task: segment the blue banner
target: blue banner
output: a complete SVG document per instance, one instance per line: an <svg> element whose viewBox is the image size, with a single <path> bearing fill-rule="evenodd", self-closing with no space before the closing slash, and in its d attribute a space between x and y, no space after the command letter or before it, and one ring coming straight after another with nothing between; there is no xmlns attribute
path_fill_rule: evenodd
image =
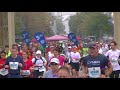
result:
<svg viewBox="0 0 120 90"><path fill-rule="evenodd" d="M30 42L29 36L29 33L27 31L23 31L22 35L25 42L25 44L26 42L28 46Z"/></svg>
<svg viewBox="0 0 120 90"><path fill-rule="evenodd" d="M46 48L46 41L44 35L40 32L38 32L34 34L34 38L45 48Z"/></svg>
<svg viewBox="0 0 120 90"><path fill-rule="evenodd" d="M78 42L75 34L74 33L70 33L69 32L68 37L74 44L74 45L78 46Z"/></svg>
<svg viewBox="0 0 120 90"><path fill-rule="evenodd" d="M26 38L24 39L25 43L29 44L30 43L30 39L28 38Z"/></svg>
<svg viewBox="0 0 120 90"><path fill-rule="evenodd" d="M28 38L29 35L27 31L23 31L22 33L23 39Z"/></svg>

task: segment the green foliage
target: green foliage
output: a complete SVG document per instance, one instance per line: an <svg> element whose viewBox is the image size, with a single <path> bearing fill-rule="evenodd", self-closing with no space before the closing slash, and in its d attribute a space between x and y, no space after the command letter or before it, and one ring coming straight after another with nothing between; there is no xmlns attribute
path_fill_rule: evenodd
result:
<svg viewBox="0 0 120 90"><path fill-rule="evenodd" d="M106 15L101 12L79 12L81 13L77 13L76 15L70 17L69 25L70 27L70 31L73 32L74 32L78 35L79 35L79 31L80 32L82 36L87 36L91 35L94 36L92 35L99 37L102 35L106 34L107 35L111 35L112 33L112 25L107 21L112 17L110 17Z"/></svg>
<svg viewBox="0 0 120 90"><path fill-rule="evenodd" d="M22 26L20 18L17 16L15 16L15 35L20 36L21 36L22 31L21 28Z"/></svg>
<svg viewBox="0 0 120 90"><path fill-rule="evenodd" d="M15 21L16 29L16 34L17 36L22 34L19 34L23 31L23 27L25 27L25 31L26 30L29 32L30 38L33 38L34 34L35 33L39 31L40 32L42 32L45 36L49 36L54 34L53 33L50 27L50 21L52 21L52 19L53 19L51 15L48 14L50 13L42 12L17 12L15 17L16 17Z"/></svg>

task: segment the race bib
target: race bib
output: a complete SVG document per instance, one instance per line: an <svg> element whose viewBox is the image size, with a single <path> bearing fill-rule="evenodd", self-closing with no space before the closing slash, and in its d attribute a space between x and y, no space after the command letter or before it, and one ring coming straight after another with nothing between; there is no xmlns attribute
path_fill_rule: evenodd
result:
<svg viewBox="0 0 120 90"><path fill-rule="evenodd" d="M73 63L74 62L77 60L73 59Z"/></svg>
<svg viewBox="0 0 120 90"><path fill-rule="evenodd" d="M100 67L91 67L93 68L88 68L88 73L90 78L99 78L101 74L101 70Z"/></svg>
<svg viewBox="0 0 120 90"><path fill-rule="evenodd" d="M15 70L19 69L18 68L18 62L9 62L10 69Z"/></svg>
<svg viewBox="0 0 120 90"><path fill-rule="evenodd" d="M8 70L4 68L2 69L0 69L0 75L4 76L8 74Z"/></svg>
<svg viewBox="0 0 120 90"><path fill-rule="evenodd" d="M22 75L29 76L30 74L30 70L22 70Z"/></svg>
<svg viewBox="0 0 120 90"><path fill-rule="evenodd" d="M39 72L45 71L45 70L44 66L40 66L39 68Z"/></svg>
<svg viewBox="0 0 120 90"><path fill-rule="evenodd" d="M39 66L43 66L43 63L40 63Z"/></svg>
<svg viewBox="0 0 120 90"><path fill-rule="evenodd" d="M114 59L114 57L111 61L111 64L114 66L118 65L118 59Z"/></svg>

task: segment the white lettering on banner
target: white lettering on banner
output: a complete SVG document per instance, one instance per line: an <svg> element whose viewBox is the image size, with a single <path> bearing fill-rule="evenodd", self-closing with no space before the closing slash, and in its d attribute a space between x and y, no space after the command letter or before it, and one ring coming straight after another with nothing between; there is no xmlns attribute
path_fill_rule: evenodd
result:
<svg viewBox="0 0 120 90"><path fill-rule="evenodd" d="M29 76L30 74L30 70L22 70L22 75L24 75Z"/></svg>
<svg viewBox="0 0 120 90"><path fill-rule="evenodd" d="M29 43L29 39L25 39L27 43L28 41Z"/></svg>
<svg viewBox="0 0 120 90"><path fill-rule="evenodd" d="M40 37L38 36L35 37L37 38L35 39L40 40Z"/></svg>
<svg viewBox="0 0 120 90"><path fill-rule="evenodd" d="M73 42L76 42L76 39L73 39Z"/></svg>
<svg viewBox="0 0 120 90"><path fill-rule="evenodd" d="M45 43L45 40L42 40L40 41L42 45L43 44Z"/></svg>
<svg viewBox="0 0 120 90"><path fill-rule="evenodd" d="M72 39L72 35L68 36L71 38L69 39Z"/></svg>
<svg viewBox="0 0 120 90"><path fill-rule="evenodd" d="M90 78L99 78L101 74L101 70L100 67L90 67L92 68L88 68L88 74Z"/></svg>
<svg viewBox="0 0 120 90"><path fill-rule="evenodd" d="M26 35L24 33L23 35L24 39Z"/></svg>
<svg viewBox="0 0 120 90"><path fill-rule="evenodd" d="M4 68L3 68L1 69L0 70L0 75L4 76L8 74L8 70Z"/></svg>
<svg viewBox="0 0 120 90"><path fill-rule="evenodd" d="M37 35L36 38L38 40L40 40L41 37L43 37L43 35Z"/></svg>
<svg viewBox="0 0 120 90"><path fill-rule="evenodd" d="M27 33L24 33L23 35L24 39L27 35Z"/></svg>
<svg viewBox="0 0 120 90"><path fill-rule="evenodd" d="M18 62L9 62L10 69L14 70L18 69Z"/></svg>
<svg viewBox="0 0 120 90"><path fill-rule="evenodd" d="M44 36L42 34L38 36L40 36L40 38Z"/></svg>

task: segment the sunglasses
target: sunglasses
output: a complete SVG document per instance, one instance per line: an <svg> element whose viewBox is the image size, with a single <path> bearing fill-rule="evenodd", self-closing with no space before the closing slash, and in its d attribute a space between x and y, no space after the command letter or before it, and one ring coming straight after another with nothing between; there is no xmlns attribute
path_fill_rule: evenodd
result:
<svg viewBox="0 0 120 90"><path fill-rule="evenodd" d="M49 65L59 65L56 63L52 63Z"/></svg>
<svg viewBox="0 0 120 90"><path fill-rule="evenodd" d="M35 54L38 55L42 55L40 54Z"/></svg>

